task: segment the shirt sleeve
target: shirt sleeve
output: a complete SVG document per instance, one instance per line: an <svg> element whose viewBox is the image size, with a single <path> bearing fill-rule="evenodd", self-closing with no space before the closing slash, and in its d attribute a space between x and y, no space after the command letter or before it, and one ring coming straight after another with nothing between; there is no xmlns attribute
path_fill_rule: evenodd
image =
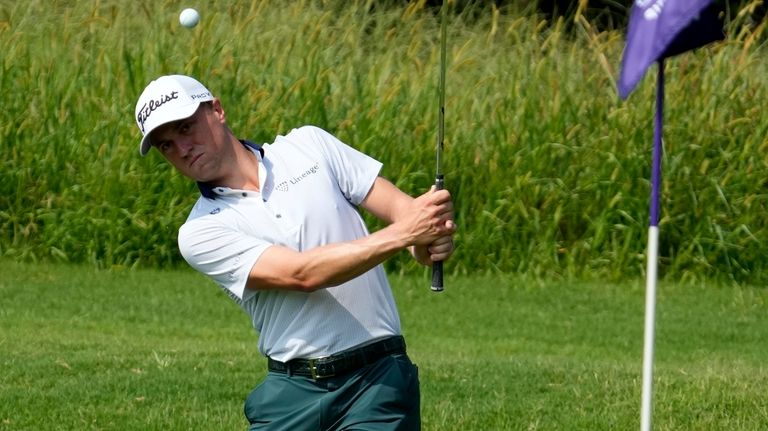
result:
<svg viewBox="0 0 768 431"><path fill-rule="evenodd" d="M243 233L227 227L216 221L201 217L187 222L179 229L178 243L181 254L190 266L213 279L217 284L229 292L230 296L244 301L246 293L245 288L251 268L266 249L273 244L266 241Z"/></svg>

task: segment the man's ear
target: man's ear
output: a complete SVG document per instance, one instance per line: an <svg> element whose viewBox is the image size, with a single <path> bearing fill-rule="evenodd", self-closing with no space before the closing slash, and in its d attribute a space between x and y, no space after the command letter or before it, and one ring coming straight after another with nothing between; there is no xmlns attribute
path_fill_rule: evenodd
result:
<svg viewBox="0 0 768 431"><path fill-rule="evenodd" d="M212 108L221 123L226 123L225 113L221 104L221 102L219 98L215 98L212 102Z"/></svg>

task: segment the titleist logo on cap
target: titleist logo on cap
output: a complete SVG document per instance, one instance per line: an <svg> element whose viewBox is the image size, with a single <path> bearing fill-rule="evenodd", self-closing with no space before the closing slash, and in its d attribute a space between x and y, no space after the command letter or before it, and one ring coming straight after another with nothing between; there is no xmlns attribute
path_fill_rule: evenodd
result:
<svg viewBox="0 0 768 431"><path fill-rule="evenodd" d="M175 99L178 99L178 91L174 91L168 94L161 95L158 100L151 100L143 105L139 111L137 117L137 121L139 124L143 133L144 131L144 125L147 120L152 113L153 112L166 103Z"/></svg>

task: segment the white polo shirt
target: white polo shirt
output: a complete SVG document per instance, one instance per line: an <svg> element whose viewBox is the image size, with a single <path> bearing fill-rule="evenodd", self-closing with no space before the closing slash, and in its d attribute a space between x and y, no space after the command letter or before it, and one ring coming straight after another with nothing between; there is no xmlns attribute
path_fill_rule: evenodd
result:
<svg viewBox="0 0 768 431"><path fill-rule="evenodd" d="M377 266L364 274L341 285L308 293L284 290L253 290L245 288L248 274L263 252L272 245L279 245L302 251L331 243L349 241L368 235L368 231L357 207L367 195L381 168L381 163L346 145L324 130L311 126L305 126L277 138L273 144L265 144L260 151L252 149L259 159L260 192L213 187L214 198L200 197L179 233L178 241L181 254L191 266L212 278L248 313L259 336L259 351L279 361L326 356L383 337L400 334L400 322L394 299L382 265Z"/></svg>

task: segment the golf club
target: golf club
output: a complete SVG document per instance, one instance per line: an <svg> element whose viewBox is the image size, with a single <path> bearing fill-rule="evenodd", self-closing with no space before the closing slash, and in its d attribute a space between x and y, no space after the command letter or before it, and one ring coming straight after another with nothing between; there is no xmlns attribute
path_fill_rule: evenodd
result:
<svg viewBox="0 0 768 431"><path fill-rule="evenodd" d="M444 188L444 176L442 170L442 156L444 139L445 89L446 57L446 23L447 17L445 0L441 8L440 60L439 82L438 93L439 104L438 121L438 130L436 148L436 173L435 186L436 190L440 190ZM440 292L444 290L443 279L443 261L433 261L431 291Z"/></svg>

